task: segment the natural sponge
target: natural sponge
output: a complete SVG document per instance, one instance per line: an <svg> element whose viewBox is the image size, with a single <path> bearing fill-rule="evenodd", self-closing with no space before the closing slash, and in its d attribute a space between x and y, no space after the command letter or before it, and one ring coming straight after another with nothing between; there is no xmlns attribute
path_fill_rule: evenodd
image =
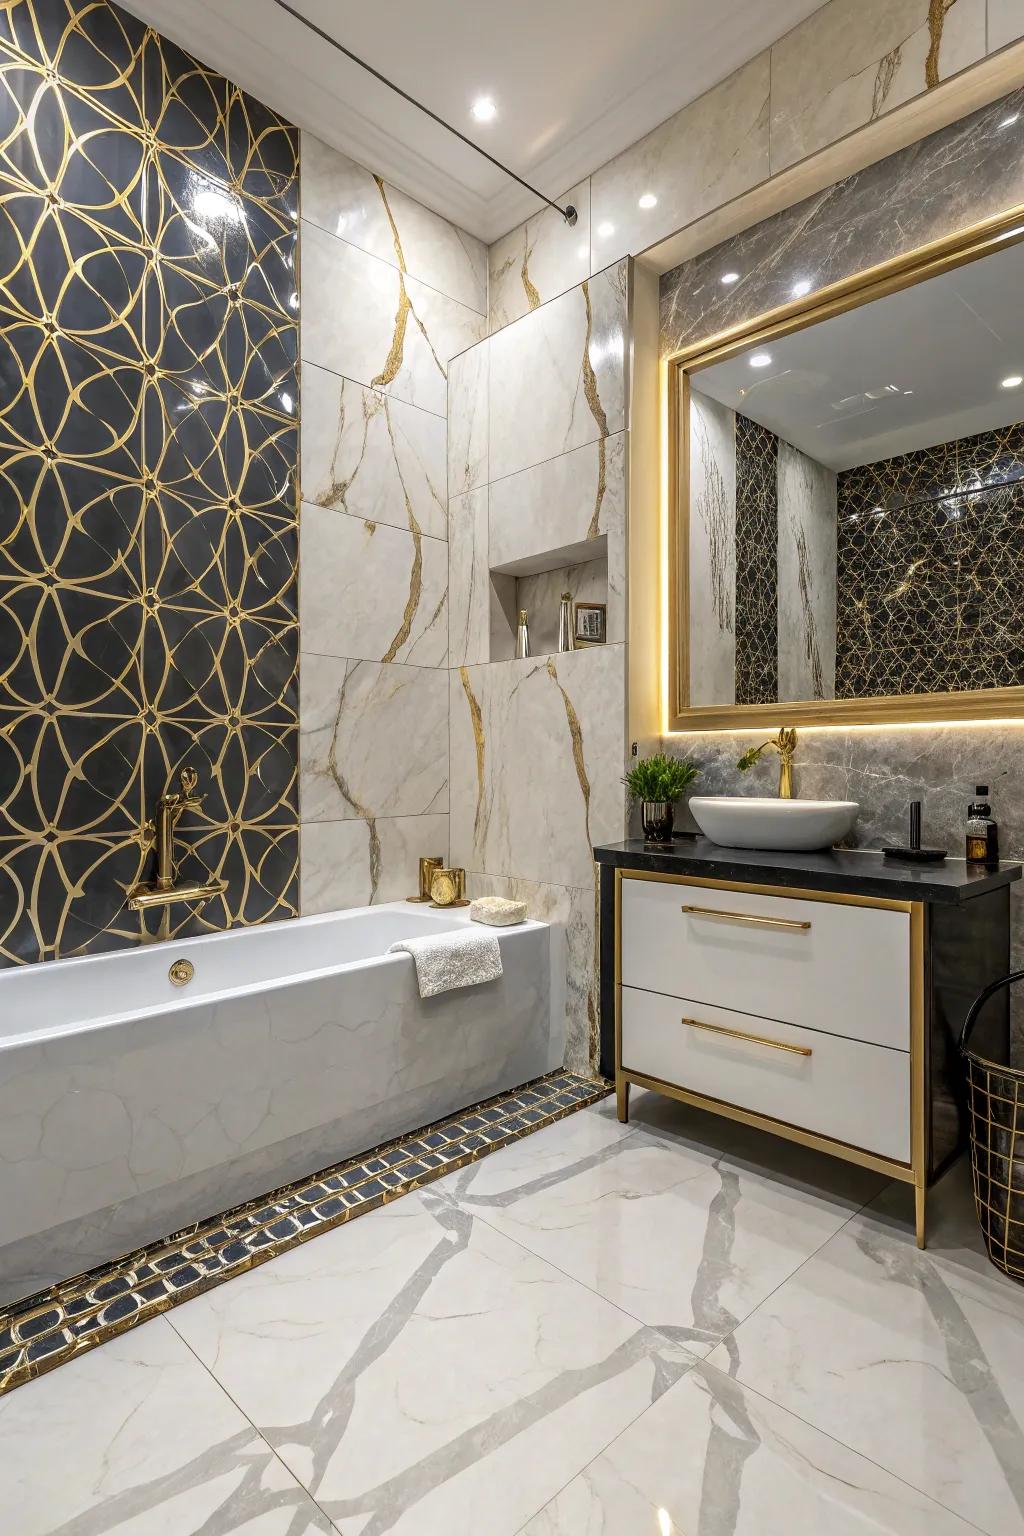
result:
<svg viewBox="0 0 1024 1536"><path fill-rule="evenodd" d="M472 900L469 910L470 919L492 926L506 926L516 924L526 920L527 910L525 903L498 897L483 897Z"/></svg>

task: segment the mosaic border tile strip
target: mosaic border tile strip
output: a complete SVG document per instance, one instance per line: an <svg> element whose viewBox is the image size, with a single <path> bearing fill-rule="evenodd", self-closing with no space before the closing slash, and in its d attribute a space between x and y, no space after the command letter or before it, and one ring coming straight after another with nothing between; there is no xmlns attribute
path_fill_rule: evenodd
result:
<svg viewBox="0 0 1024 1536"><path fill-rule="evenodd" d="M209 1218L167 1238L23 1300L0 1314L0 1396L123 1332L354 1217L377 1208L610 1095L612 1084L557 1071L231 1210Z"/></svg>

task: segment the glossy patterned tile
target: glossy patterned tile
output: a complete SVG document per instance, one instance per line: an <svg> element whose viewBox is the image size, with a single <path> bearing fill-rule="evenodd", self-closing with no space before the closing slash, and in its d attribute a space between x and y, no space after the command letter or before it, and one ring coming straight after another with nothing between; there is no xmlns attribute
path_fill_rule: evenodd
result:
<svg viewBox="0 0 1024 1536"><path fill-rule="evenodd" d="M918 1252L906 1220L908 1192L897 1186L824 1246L709 1357L710 1364L730 1368L740 1380L994 1536L1024 1531L1024 1292L992 1268L983 1254L964 1166L960 1164L933 1193L928 1251Z"/></svg>
<svg viewBox="0 0 1024 1536"><path fill-rule="evenodd" d="M609 1092L606 1083L555 1071L516 1090L465 1108L461 1113L209 1219L168 1238L22 1300L0 1314L0 1394L22 1384L224 1280L244 1272L295 1245L346 1222L550 1122L596 1102ZM107 1130L116 1142L120 1129L116 1123Z"/></svg>
<svg viewBox="0 0 1024 1536"><path fill-rule="evenodd" d="M625 1536L634 1533L668 1536L800 1536L861 1536L866 1529L880 1536L968 1536L977 1529L827 1435L720 1373L700 1365L660 1398L626 1430L523 1529L522 1536Z"/></svg>
<svg viewBox="0 0 1024 1536"><path fill-rule="evenodd" d="M779 1179L772 1168L758 1169L706 1145L666 1141L588 1114L567 1126L554 1128L527 1147L512 1149L497 1165L468 1172L445 1185L461 1205L639 1319L657 1327L672 1327L694 1353L705 1354L724 1338L879 1190L879 1177L827 1159L812 1160L807 1178Z"/></svg>
<svg viewBox="0 0 1024 1536"><path fill-rule="evenodd" d="M412 1197L178 1310L174 1325L336 1524L431 1536L477 1528L496 1536L514 1536L525 1520L622 1428L692 1366L692 1358L671 1339L644 1327L447 1200L425 1194Z"/></svg>
<svg viewBox="0 0 1024 1536"><path fill-rule="evenodd" d="M216 1536L245 1531L267 1536L300 1536L335 1532L332 1524L165 1320L158 1317L56 1375L34 1382L0 1404L0 1434L5 1448L4 1518L20 1536L51 1536L55 1531L131 1532L133 1536L169 1536L170 1532L201 1531Z"/></svg>

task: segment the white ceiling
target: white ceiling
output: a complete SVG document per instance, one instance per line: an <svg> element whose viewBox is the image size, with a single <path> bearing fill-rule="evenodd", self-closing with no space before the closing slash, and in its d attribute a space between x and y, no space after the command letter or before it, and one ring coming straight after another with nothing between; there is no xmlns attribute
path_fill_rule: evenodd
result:
<svg viewBox="0 0 1024 1536"><path fill-rule="evenodd" d="M748 60L818 8L823 0L551 0L375 0L292 0L293 6L553 198L558 196ZM268 0L124 0L127 8L282 113L490 243L539 206L529 194ZM471 120L469 105L479 94L491 94L500 108L498 119L485 127Z"/></svg>
<svg viewBox="0 0 1024 1536"><path fill-rule="evenodd" d="M694 387L733 407L832 469L842 470L1024 420L1024 387L1003 389L1003 378L1024 374L1024 242L761 347L754 348L694 375ZM754 370L749 359L759 350L771 356L771 365Z"/></svg>

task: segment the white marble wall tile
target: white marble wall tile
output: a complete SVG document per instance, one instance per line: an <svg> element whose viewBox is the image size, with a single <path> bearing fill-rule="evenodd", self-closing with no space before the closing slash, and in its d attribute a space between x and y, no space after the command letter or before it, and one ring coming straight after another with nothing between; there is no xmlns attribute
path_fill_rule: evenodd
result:
<svg viewBox="0 0 1024 1536"><path fill-rule="evenodd" d="M928 0L831 0L771 48L771 170L773 174L845 136L985 56L986 47L985 0L949 0L934 5Z"/></svg>
<svg viewBox="0 0 1024 1536"><path fill-rule="evenodd" d="M622 430L625 424L625 359L627 323L626 264L618 263L502 330L490 339L489 475L492 481Z"/></svg>
<svg viewBox="0 0 1024 1536"><path fill-rule="evenodd" d="M443 539L447 537L446 428L443 418L311 364L302 365L301 475L303 500L372 521L407 529L417 528L427 536Z"/></svg>
<svg viewBox="0 0 1024 1536"><path fill-rule="evenodd" d="M451 360L448 376L448 493L450 497L468 492L486 483L489 478L488 463L488 428L490 343L485 340Z"/></svg>
<svg viewBox="0 0 1024 1536"><path fill-rule="evenodd" d="M406 1536L450 1536L475 1531L511 1536L621 1429L687 1371L692 1358L653 1330L644 1328L441 1197L412 1194L175 1309L175 1325L339 1528ZM300 1307L301 1329L290 1320Z"/></svg>
<svg viewBox="0 0 1024 1536"><path fill-rule="evenodd" d="M625 661L624 646L611 645L564 655L464 668L451 673L452 811L452 858L469 870L553 884L593 886L592 844L623 836L622 762L623 756Z"/></svg>
<svg viewBox="0 0 1024 1536"><path fill-rule="evenodd" d="M303 652L385 662L399 661L425 667L446 667L448 650L448 543L324 508L303 504L300 547L300 632Z"/></svg>
<svg viewBox="0 0 1024 1536"><path fill-rule="evenodd" d="M718 1372L700 1365L647 1410L523 1529L522 1536L607 1536L701 1532L703 1536L861 1536L970 1536L975 1528L824 1433Z"/></svg>
<svg viewBox="0 0 1024 1536"><path fill-rule="evenodd" d="M551 1000L553 1021L564 1018L564 1064L567 1070L584 1075L592 1074L599 1049L598 1026L598 991L597 908L594 885L575 887L538 883L507 877L471 873L466 877L469 897L494 896L525 902L529 917L549 923L551 932Z"/></svg>
<svg viewBox="0 0 1024 1536"><path fill-rule="evenodd" d="M301 827L301 908L303 915L406 899L418 892L418 858L434 855L448 860L448 817L442 814L407 817L381 817L369 822L361 819L308 823Z"/></svg>
<svg viewBox="0 0 1024 1536"><path fill-rule="evenodd" d="M308 133L301 133L302 218L395 266L460 303L487 314L488 255L486 245Z"/></svg>
<svg viewBox="0 0 1024 1536"><path fill-rule="evenodd" d="M300 811L303 822L386 816L413 816L448 810L448 675L446 670L309 655L303 657L300 690Z"/></svg>
<svg viewBox="0 0 1024 1536"><path fill-rule="evenodd" d="M594 173L591 181L592 269L595 273L625 254L635 254L766 179L769 172L769 54L763 53ZM641 195L655 195L657 206L646 210L638 206Z"/></svg>
<svg viewBox="0 0 1024 1536"><path fill-rule="evenodd" d="M486 323L481 314L443 295L386 262L304 220L302 235L302 285L303 307L301 338L303 359L443 416L446 410L448 360L483 337Z"/></svg>
<svg viewBox="0 0 1024 1536"><path fill-rule="evenodd" d="M20 1536L50 1536L57 1531L120 1532L141 1536L203 1531L208 1536L225 1536L245 1530L264 1536L310 1536L335 1529L165 1318L157 1318L50 1374L28 1383L0 1402L0 1439L4 1448L4 1527Z"/></svg>
<svg viewBox="0 0 1024 1536"><path fill-rule="evenodd" d="M988 0L987 16L988 20L988 31L987 44L990 53L1020 39L1024 34L1024 5L1021 0Z"/></svg>
<svg viewBox="0 0 1024 1536"><path fill-rule="evenodd" d="M467 494L454 496L450 502L449 569L450 614L449 619L449 665L453 667L489 661L490 589L488 565L488 486L484 486Z"/></svg>
<svg viewBox="0 0 1024 1536"><path fill-rule="evenodd" d="M625 434L620 432L492 482L489 514L491 567L506 568L593 540L603 534L622 542L625 534Z"/></svg>
<svg viewBox="0 0 1024 1536"><path fill-rule="evenodd" d="M835 698L837 577L837 474L782 440L778 444L777 480L778 530L778 696L781 701Z"/></svg>
<svg viewBox="0 0 1024 1536"><path fill-rule="evenodd" d="M688 607L689 701L692 706L735 703L736 471L735 411L695 389L691 394L689 455L690 469L690 500L688 520Z"/></svg>
<svg viewBox="0 0 1024 1536"><path fill-rule="evenodd" d="M564 206L571 205L577 209L577 223L571 227L557 210L547 207L491 245L489 251L489 328L492 333L581 282L590 272L590 183L588 179L555 200Z"/></svg>

